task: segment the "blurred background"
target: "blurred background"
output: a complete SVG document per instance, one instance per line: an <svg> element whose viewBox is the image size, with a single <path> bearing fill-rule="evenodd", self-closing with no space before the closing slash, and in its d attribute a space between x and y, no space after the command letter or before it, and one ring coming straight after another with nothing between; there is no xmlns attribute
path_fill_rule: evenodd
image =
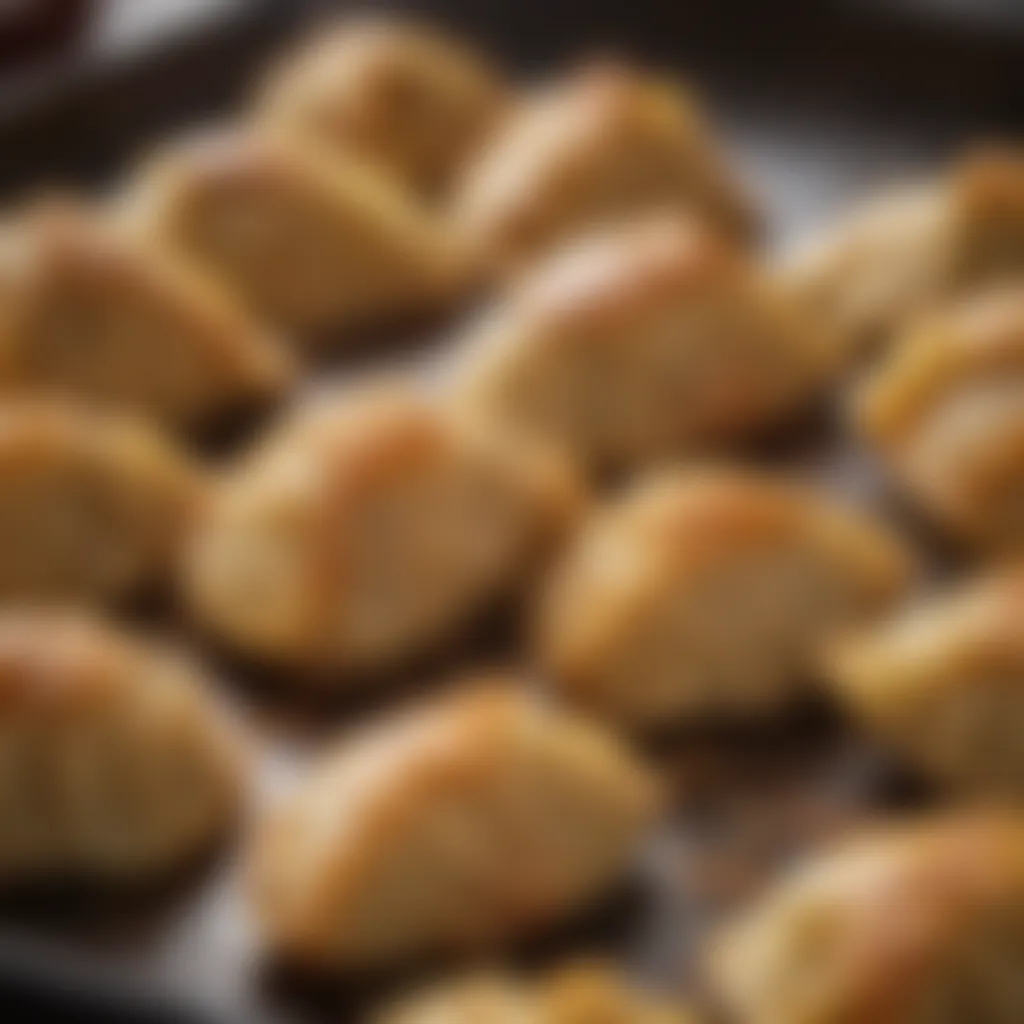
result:
<svg viewBox="0 0 1024 1024"><path fill-rule="evenodd" d="M313 16L352 7L412 11L438 19L494 51L516 70L535 73L573 56L613 50L680 69L702 88L782 232L796 231L878 179L939 159L968 140L1017 134L1024 122L1024 4L1017 0L642 0L412 0L401 3L333 3L322 0L0 0L0 191L7 198L44 180L100 180L166 130L231 108L269 54Z"/></svg>

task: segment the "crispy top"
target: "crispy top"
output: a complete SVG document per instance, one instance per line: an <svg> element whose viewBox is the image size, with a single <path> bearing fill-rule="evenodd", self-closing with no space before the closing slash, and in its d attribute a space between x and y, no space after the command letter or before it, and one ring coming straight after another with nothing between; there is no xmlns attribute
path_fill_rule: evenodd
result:
<svg viewBox="0 0 1024 1024"><path fill-rule="evenodd" d="M895 620L862 634L849 636L835 645L829 659L837 683L864 707L886 706L912 698L921 690L928 694L944 687L1017 680L1024 686L1024 631L1019 627L1024 615L1024 566L1014 563L900 615Z"/></svg>
<svg viewBox="0 0 1024 1024"><path fill-rule="evenodd" d="M978 381L1004 382L1008 377L1024 377L1024 284L1002 284L954 303L932 313L909 328L888 357L870 379L859 398L857 413L864 428L873 436L882 440L900 436L947 395Z"/></svg>
<svg viewBox="0 0 1024 1024"><path fill-rule="evenodd" d="M727 935L719 965L726 996L744 1020L799 1020L808 1024L855 1024L868 1020L894 1024L919 1008L921 998L941 983L944 970L957 967L957 955L970 956L970 943L984 940L986 923L1019 920L1024 908L1024 825L1016 815L977 813L909 826L856 841L808 864Z"/></svg>

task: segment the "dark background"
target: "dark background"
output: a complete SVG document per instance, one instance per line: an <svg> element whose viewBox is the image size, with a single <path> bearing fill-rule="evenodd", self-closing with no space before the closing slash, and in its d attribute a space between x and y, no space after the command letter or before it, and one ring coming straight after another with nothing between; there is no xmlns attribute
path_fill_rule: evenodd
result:
<svg viewBox="0 0 1024 1024"><path fill-rule="evenodd" d="M935 161L969 140L1014 135L1024 123L1024 5L1017 0L525 0L408 0L404 3L342 4L311 0L211 0L206 5L168 0L117 0L98 33L102 4L54 0L64 17L48 24L56 47L27 67L26 54L38 55L45 31L0 64L0 194L9 197L56 182L102 182L169 128L232 109L266 57L317 12L343 7L386 8L416 12L461 30L523 74L540 74L572 58L612 51L682 69L704 90L754 184L783 228L800 227L882 176ZM126 41L117 39L115 11L132 2L138 22L141 5L177 9L176 17Z"/></svg>

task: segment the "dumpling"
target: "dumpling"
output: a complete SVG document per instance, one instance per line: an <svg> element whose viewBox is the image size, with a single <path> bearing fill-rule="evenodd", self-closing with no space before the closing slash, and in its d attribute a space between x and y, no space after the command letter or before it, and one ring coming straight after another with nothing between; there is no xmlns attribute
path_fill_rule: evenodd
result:
<svg viewBox="0 0 1024 1024"><path fill-rule="evenodd" d="M6 885L62 880L106 883L144 880L196 856L227 828L238 811L241 745L235 729L203 689L197 669L182 657L87 618L63 612L6 612L0 613L0 882Z"/></svg>
<svg viewBox="0 0 1024 1024"><path fill-rule="evenodd" d="M873 442L906 492L950 536L973 546L1016 547L1024 541L1024 284L1003 285L975 294L914 324L858 393L855 411L861 430Z"/></svg>
<svg viewBox="0 0 1024 1024"><path fill-rule="evenodd" d="M830 377L835 351L830 341L738 251L692 220L673 217L645 220L579 241L535 268L470 335L454 381L458 400L472 413L536 435L565 447L580 462L594 468L628 468L675 452L725 444L778 425L820 393Z"/></svg>
<svg viewBox="0 0 1024 1024"><path fill-rule="evenodd" d="M148 589L167 573L204 499L206 482L197 469L162 438L134 422L58 402L26 401L0 403L0 602L25 600L82 601L112 601Z"/></svg>
<svg viewBox="0 0 1024 1024"><path fill-rule="evenodd" d="M901 592L909 577L909 558L894 537L862 515L827 502L813 493L749 473L717 468L657 472L595 515L574 540L551 574L538 617L536 649L549 677L565 696L630 728L654 727L695 716L760 712L788 702L809 682L821 644L839 627L882 608Z"/></svg>
<svg viewBox="0 0 1024 1024"><path fill-rule="evenodd" d="M1024 271L1024 149L1017 147L984 150L971 156L964 164L957 179L958 189L953 217L953 232L956 245L952 255L952 277L956 284L971 287L1009 277L1018 278Z"/></svg>
<svg viewBox="0 0 1024 1024"><path fill-rule="evenodd" d="M413 391L370 388L366 392L324 401L275 432L244 461L223 485L190 553L186 585L199 621L243 654L328 671L332 680L350 669L358 673L388 667L435 645L474 619L480 608L508 590L573 520L582 496L574 477L557 457L466 424Z"/></svg>
<svg viewBox="0 0 1024 1024"><path fill-rule="evenodd" d="M491 275L512 273L583 230L653 211L680 209L699 214L730 235L746 236L752 219L746 202L727 172L689 95L669 80L610 65L589 66L529 100L508 121L470 167L454 199L452 213L456 229L478 265Z"/></svg>
<svg viewBox="0 0 1024 1024"><path fill-rule="evenodd" d="M163 153L129 190L123 202L123 217L132 229L175 250L226 283L256 312L275 324L309 337L423 313L453 297L461 271L454 246L436 223L384 175L359 162L353 155L331 154L285 133L250 129L227 129L190 140Z"/></svg>
<svg viewBox="0 0 1024 1024"><path fill-rule="evenodd" d="M483 684L400 715L338 745L265 823L258 835L251 865L254 906L266 945L279 959L315 968L355 969L460 948L494 945L561 920L601 894L621 873L658 801L651 776L613 738L586 721L539 703L512 685Z"/></svg>
<svg viewBox="0 0 1024 1024"><path fill-rule="evenodd" d="M418 24L372 18L344 22L304 43L268 76L257 102L257 116L283 128L297 130L343 151L355 150L397 174L406 184L428 195L444 190L503 114L508 102L505 84L491 66L459 42Z"/></svg>
<svg viewBox="0 0 1024 1024"><path fill-rule="evenodd" d="M842 639L829 654L828 663L837 693L872 731L911 762L939 780L975 794L1024 796L1024 747L1020 742L1024 719L1024 566L999 570L952 593L913 608L880 627Z"/></svg>
<svg viewBox="0 0 1024 1024"><path fill-rule="evenodd" d="M175 427L193 426L272 397L288 384L292 369L283 349L245 316L224 293L168 254L130 238L108 219L67 199L32 208L0 232L0 394L61 393L134 412Z"/></svg>
<svg viewBox="0 0 1024 1024"><path fill-rule="evenodd" d="M529 982L511 973L495 971L473 975L400 1002L372 1019L372 1024L694 1024L694 1018L685 1010L638 990L612 968L586 965L561 969L539 982Z"/></svg>
<svg viewBox="0 0 1024 1024"><path fill-rule="evenodd" d="M861 839L816 858L729 929L713 960L718 986L736 1024L1017 1024L1024 1016L1024 823L1016 816L969 816L928 822Z"/></svg>
<svg viewBox="0 0 1024 1024"><path fill-rule="evenodd" d="M784 259L781 277L808 306L833 328L846 356L850 360L889 341L889 334L910 314L926 304L937 290L948 248L938 242L946 208L943 194L924 185L901 185L863 203L822 233L803 243Z"/></svg>
<svg viewBox="0 0 1024 1024"><path fill-rule="evenodd" d="M783 273L798 294L836 328L851 356L889 341L894 330L926 306L986 283L1024 272L1024 155L1011 151L985 151L969 156L936 181L906 184L872 199L808 244L799 246L787 260Z"/></svg>

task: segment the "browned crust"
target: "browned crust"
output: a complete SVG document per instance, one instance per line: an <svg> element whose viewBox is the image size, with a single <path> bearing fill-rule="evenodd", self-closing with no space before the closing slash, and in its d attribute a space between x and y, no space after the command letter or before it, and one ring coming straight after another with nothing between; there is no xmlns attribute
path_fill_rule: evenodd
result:
<svg viewBox="0 0 1024 1024"><path fill-rule="evenodd" d="M727 931L712 962L717 985L738 1021L747 1024L762 1019L781 1020L786 1007L772 1004L773 986L783 984L778 971L800 971L799 952L787 950L787 944L802 941L789 930L800 926L800 918L815 914L826 928L822 940L844 957L839 988L824 995L806 1024L857 1024L869 1020L876 1024L902 1024L931 985L935 985L975 923L991 913L1019 921L1024 901L1024 826L1019 816L1008 813L967 813L900 828L848 844L815 859ZM773 966L764 971L766 957Z"/></svg>
<svg viewBox="0 0 1024 1024"><path fill-rule="evenodd" d="M41 479L79 489L85 500L92 494L119 507L140 541L133 561L126 561L116 579L99 579L93 574L40 584L20 577L9 597L21 596L106 603L116 601L164 582L188 538L205 511L209 495L209 480L201 468L166 439L142 423L56 399L11 399L0 405L0 487L17 500L25 481ZM92 539L97 548L116 553L123 542L113 521L108 532ZM38 509L42 522L61 511L51 505ZM87 541L79 539L79 548L84 556ZM8 548L2 556L18 555L15 548ZM4 544L18 543L8 535Z"/></svg>
<svg viewBox="0 0 1024 1024"><path fill-rule="evenodd" d="M923 604L913 606L889 622L839 641L828 658L832 679L842 694L871 719L880 716L885 721L887 709L915 698L921 688L935 695L948 688L963 688L995 678L1008 682L1017 679L1024 690L1024 565L1017 563L998 569Z"/></svg>
<svg viewBox="0 0 1024 1024"><path fill-rule="evenodd" d="M504 680L478 680L456 693L382 725L330 753L307 785L331 785L332 774L339 780L379 756L388 759L357 806L349 808L348 835L336 849L327 849L309 866L309 875L281 902L273 890L273 877L286 869L289 837L315 825L308 813L286 805L265 824L254 850L251 866L255 903L269 940L282 955L319 967L335 966L338 959L359 958L351 949L336 950L331 943L343 921L341 908L359 895L380 852L401 842L410 813L430 804L437 795L488 784L504 758L522 755L516 739L524 728L551 729L571 728L568 721L535 706L533 699ZM649 819L657 802L655 782L617 748L596 731L591 742L602 744L601 757L612 760L633 805L629 812L638 824ZM492 923L494 932L544 919L544 902L505 908L510 920ZM466 935L466 941L472 942L481 936Z"/></svg>
<svg viewBox="0 0 1024 1024"><path fill-rule="evenodd" d="M203 265L208 255L193 245L190 236L196 218L209 193L227 189L278 190L304 196L317 207L322 225L333 227L339 240L348 240L358 224L357 235L379 237L381 251L390 250L398 274L407 282L407 294L392 296L387 309L361 310L349 315L360 321L435 308L453 300L466 284L466 267L457 246L444 235L438 219L411 199L401 188L355 154L336 155L314 142L265 126L248 126L213 129L160 151L143 169L121 200L122 219L134 233L150 238ZM351 324L325 323L320 311L283 325L306 334ZM260 305L260 296L241 296L251 307Z"/></svg>
<svg viewBox="0 0 1024 1024"><path fill-rule="evenodd" d="M104 633L94 621L73 613L50 614L29 611L3 613L0 617L0 715L12 720L28 708L58 712L72 710L82 703L101 702L115 693L134 653L119 644L113 633Z"/></svg>
<svg viewBox="0 0 1024 1024"><path fill-rule="evenodd" d="M432 189L443 186L511 104L509 90L495 69L482 57L456 39L420 22L360 16L319 27L281 59L261 81L254 103L256 118L314 134L324 142L358 149L418 187ZM388 139L388 132L400 131L389 117L407 97L419 98L424 90L431 96L440 96L449 103L449 121L456 121L459 131L454 150L428 161L418 155L409 139Z"/></svg>
<svg viewBox="0 0 1024 1024"><path fill-rule="evenodd" d="M551 231L551 225L588 177L590 168L631 149L639 139L652 147L659 144L677 160L688 159L688 200L681 194L668 205L694 207L732 236L748 236L753 219L749 206L727 174L689 93L664 77L644 75L622 65L607 61L580 66L569 78L540 91L520 106L465 176L455 211L460 229L487 274L518 272L532 257L565 235L562 230ZM596 210L590 223L602 221L601 210Z"/></svg>
<svg viewBox="0 0 1024 1024"><path fill-rule="evenodd" d="M538 657L562 688L584 698L601 682L601 670L622 638L636 635L656 608L706 581L719 565L730 564L747 553L786 549L803 542L838 573L853 575L864 614L883 608L907 589L915 570L914 559L900 540L867 517L823 499L811 489L781 480L722 467L708 467L653 473L622 498L594 514L549 577L534 625L534 642ZM593 559L631 566L642 574L600 581L592 578Z"/></svg>
<svg viewBox="0 0 1024 1024"><path fill-rule="evenodd" d="M340 596L345 594L345 562L349 542L346 526L357 511L364 496L372 494L381 482L399 478L412 466L446 457L450 441L434 411L414 394L397 389L361 395L353 405L339 404L334 415L329 411L315 430L322 453L324 489L315 518L318 524L310 537L310 575L319 598L313 602L320 612L310 627L311 635L329 642L331 621L337 614Z"/></svg>
<svg viewBox="0 0 1024 1024"><path fill-rule="evenodd" d="M6 229L10 259L3 269L6 303L0 337L0 387L15 393L30 390L46 390L49 382L25 376L20 364L34 340L33 327L36 311L43 312L69 281L113 295L113 288L145 297L157 329L165 316L181 326L177 340L190 347L204 376L195 382L207 397L196 407L140 408L136 410L176 424L206 418L228 406L272 396L290 385L295 367L280 343L255 325L215 284L161 248L129 236L112 220L66 196L54 196L26 210ZM84 392L80 397L90 399L96 396Z"/></svg>
<svg viewBox="0 0 1024 1024"><path fill-rule="evenodd" d="M797 414L828 386L837 367L838 347L785 291L777 288L766 273L717 232L683 213L646 217L584 235L539 263L467 335L454 376L453 391L460 404L474 415L564 445L589 468L619 467L654 461L682 450L722 446L770 429ZM729 345L732 335L745 346L730 359L728 372L713 361L717 347ZM532 401L533 391L548 381L559 382L539 407ZM666 380L658 387L646 365L665 365ZM612 394L611 367L624 376L621 394ZM593 350L598 383L592 384L587 350ZM672 398L675 378L688 398ZM695 366L690 375L671 367Z"/></svg>
<svg viewBox="0 0 1024 1024"><path fill-rule="evenodd" d="M596 527L628 531L636 544L661 552L660 565L678 579L680 571L687 576L744 547L780 543L789 538L815 536L845 545L856 555L871 589L884 599L903 588L910 572L909 555L892 537L852 511L822 500L812 489L782 480L708 465L702 469L655 472L622 501L598 519Z"/></svg>
<svg viewBox="0 0 1024 1024"><path fill-rule="evenodd" d="M308 608L304 615L305 651L278 652L282 660L316 670L352 668L343 649L339 651L335 626L350 600L358 603L361 593L350 584L354 526L364 518L367 503L407 478L488 468L511 490L520 509L521 564L509 565L507 576L494 590L514 590L572 524L583 505L583 487L571 468L555 454L494 432L480 432L478 425L449 414L431 397L407 386L369 386L350 393L325 395L268 435L226 480L200 536L201 546L227 528L218 511L234 512L271 497L276 476L294 458L304 464L312 487L302 498L307 523L301 537L302 567L299 576L307 581Z"/></svg>
<svg viewBox="0 0 1024 1024"><path fill-rule="evenodd" d="M153 486L166 493L169 501L180 508L187 523L204 507L207 495L207 481L200 469L169 442L143 424L131 419L84 408L71 403L49 398L8 399L0 407L0 472L45 461L62 464L98 465L120 469L127 486Z"/></svg>
<svg viewBox="0 0 1024 1024"><path fill-rule="evenodd" d="M557 324L565 322L583 329L588 325L631 324L638 314L686 294L698 294L707 288L717 289L744 276L748 265L738 250L725 238L705 224L679 213L642 219L621 229L597 233L581 244L568 246L525 277L516 289L517 301L532 315Z"/></svg>
<svg viewBox="0 0 1024 1024"><path fill-rule="evenodd" d="M856 411L860 426L872 437L887 443L903 434L942 398L972 381L1024 373L1024 289L1017 285L1002 285L980 293L935 312L910 327L859 395Z"/></svg>
<svg viewBox="0 0 1024 1024"><path fill-rule="evenodd" d="M190 807L164 808L173 830L156 831L163 845L145 848L135 861L98 859L73 845L44 852L44 863L8 864L8 839L3 843L3 884L50 879L108 883L133 882L160 873L208 848L236 819L243 800L243 781L248 754L242 732L206 687L211 684L197 664L172 647L146 642L80 610L26 608L0 612L0 720L6 740L24 738L35 755L45 800L22 813L36 815L52 836L68 840L88 822L91 801L106 800L104 792L68 786L68 771L85 771L89 767L64 748L80 729L87 735L107 727L107 741L117 745L118 729L137 730L130 747L135 758L191 758L188 764L168 764L177 770L191 770ZM136 821L137 829L155 827ZM58 786L54 794L43 782Z"/></svg>
<svg viewBox="0 0 1024 1024"><path fill-rule="evenodd" d="M971 150L950 172L949 185L955 221L969 230L976 224L989 221L1024 220L1024 150L1012 145L991 143Z"/></svg>
<svg viewBox="0 0 1024 1024"><path fill-rule="evenodd" d="M860 358L870 349L890 346L915 318L979 287L1019 278L1024 268L1024 156L1012 146L991 146L972 150L938 176L910 182L857 205L853 211L797 249L785 260L783 274L797 294L838 331L850 360Z"/></svg>

